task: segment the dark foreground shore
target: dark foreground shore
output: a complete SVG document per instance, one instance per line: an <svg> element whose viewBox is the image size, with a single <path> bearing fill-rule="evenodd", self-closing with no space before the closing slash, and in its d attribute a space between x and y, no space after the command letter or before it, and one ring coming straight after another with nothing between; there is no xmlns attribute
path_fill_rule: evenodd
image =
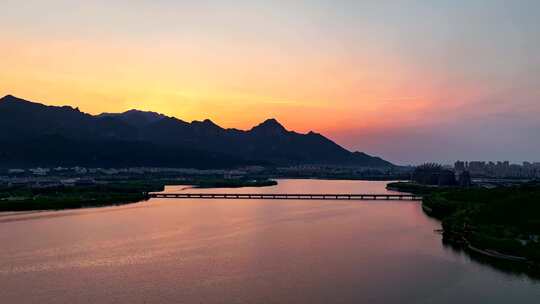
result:
<svg viewBox="0 0 540 304"><path fill-rule="evenodd" d="M513 187L503 187L491 189L477 188L448 188L427 187L411 183L391 183L387 186L392 189L424 195L422 206L425 212L434 217L441 220L442 224L444 241L474 254L497 260L521 265L528 271L540 274L540 183L530 183Z"/></svg>

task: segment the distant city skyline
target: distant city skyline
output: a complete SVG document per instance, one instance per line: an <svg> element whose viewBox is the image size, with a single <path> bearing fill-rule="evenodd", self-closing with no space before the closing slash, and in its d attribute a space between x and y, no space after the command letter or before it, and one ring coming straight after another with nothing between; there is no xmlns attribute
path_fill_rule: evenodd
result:
<svg viewBox="0 0 540 304"><path fill-rule="evenodd" d="M134 109L154 111L188 121L210 119L223 127L247 129L268 118L276 118L289 129L304 133L312 130L323 134L350 150L363 151L402 165L432 162L451 164L456 160L540 161L540 1L525 0L421 1L252 1L115 1L98 0L84 3L60 0L22 2L3 0L0 16L0 39L4 42L0 51L0 97L8 94L52 105L72 105L87 113L118 112Z"/></svg>

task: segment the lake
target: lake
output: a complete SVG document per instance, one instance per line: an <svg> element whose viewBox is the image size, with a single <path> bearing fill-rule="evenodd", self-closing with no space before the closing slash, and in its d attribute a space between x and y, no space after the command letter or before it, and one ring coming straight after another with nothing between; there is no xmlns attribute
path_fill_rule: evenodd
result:
<svg viewBox="0 0 540 304"><path fill-rule="evenodd" d="M467 255L443 246L440 234L436 233L441 223L424 215L419 201L368 201L152 199L146 202L114 207L52 212L37 212L0 214L0 303L538 303L540 298L540 283L522 275L509 274L473 260ZM181 186L167 187L165 191L279 193L387 193L386 182L309 180L280 180L278 186L261 188L219 189L185 189Z"/></svg>

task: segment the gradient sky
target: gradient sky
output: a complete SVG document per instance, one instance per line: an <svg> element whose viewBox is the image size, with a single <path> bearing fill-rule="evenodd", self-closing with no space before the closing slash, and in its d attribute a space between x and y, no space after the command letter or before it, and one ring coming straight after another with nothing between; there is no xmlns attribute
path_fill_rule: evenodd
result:
<svg viewBox="0 0 540 304"><path fill-rule="evenodd" d="M326 135L348 148L378 155L401 164L462 159L540 161L540 1L457 0L405 1L338 1L322 0L300 1L243 1L119 0L115 1L29 0L0 0L0 95L8 94L53 105L69 104L89 113L118 112L134 108L160 112L189 121L208 118L225 127L249 128L266 118L275 117L288 128L303 132L314 130Z"/></svg>

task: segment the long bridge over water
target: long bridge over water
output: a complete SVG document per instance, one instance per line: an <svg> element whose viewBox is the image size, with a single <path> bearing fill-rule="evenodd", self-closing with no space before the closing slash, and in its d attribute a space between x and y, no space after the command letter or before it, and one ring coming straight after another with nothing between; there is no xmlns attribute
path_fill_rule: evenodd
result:
<svg viewBox="0 0 540 304"><path fill-rule="evenodd" d="M325 194L307 194L303 193L299 194L273 193L201 193L175 193L153 192L147 194L151 198L184 199L254 199L277 200L402 200L417 201L422 200L422 196L411 194Z"/></svg>

